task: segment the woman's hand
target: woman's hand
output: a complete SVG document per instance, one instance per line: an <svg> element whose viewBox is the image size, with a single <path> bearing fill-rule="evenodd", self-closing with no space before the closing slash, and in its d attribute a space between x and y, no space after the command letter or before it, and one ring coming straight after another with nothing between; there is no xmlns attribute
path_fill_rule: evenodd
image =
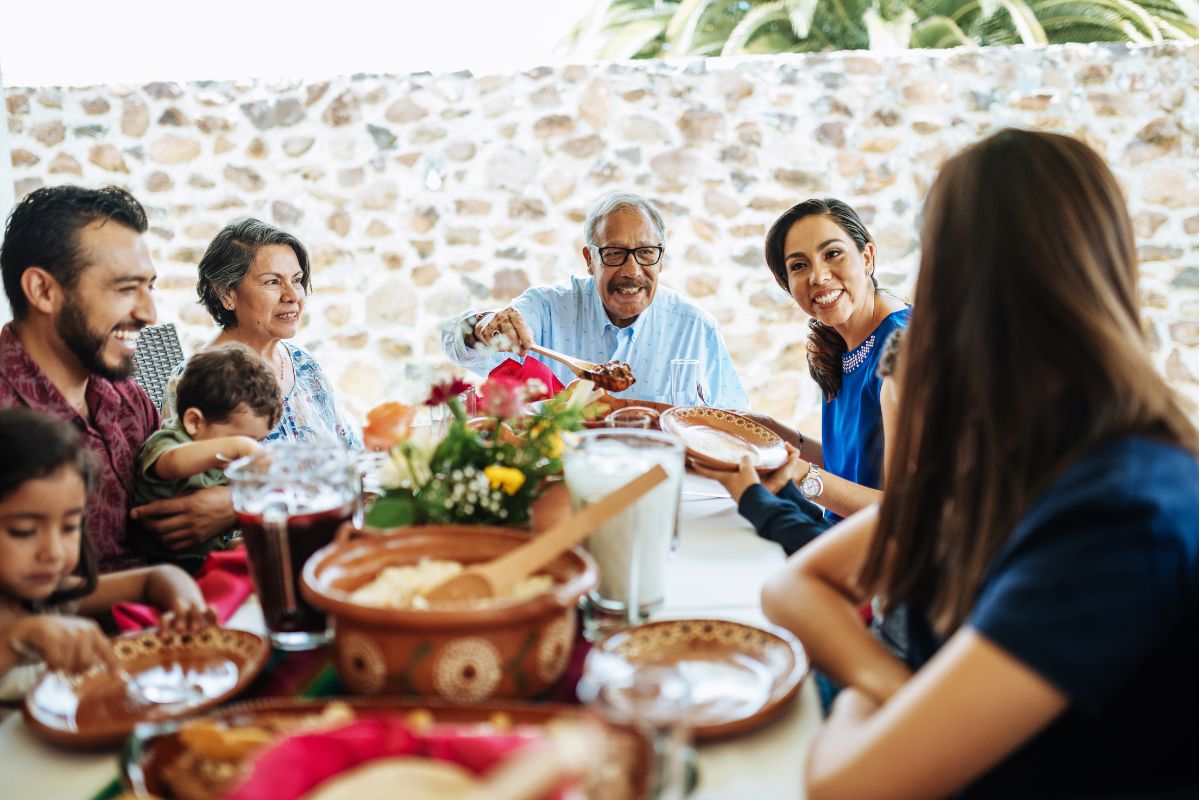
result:
<svg viewBox="0 0 1200 800"><path fill-rule="evenodd" d="M32 651L40 654L48 669L74 673L85 671L96 664L104 664L112 668L116 668L116 661L110 641L95 621L81 617L38 614L25 617L9 628L8 635L11 647L19 652Z"/></svg>
<svg viewBox="0 0 1200 800"><path fill-rule="evenodd" d="M698 475L718 481L728 492L735 503L739 502L745 491L753 485L760 483L759 477L753 466L749 456L743 456L736 471L716 470L700 466L694 459L688 459L688 464Z"/></svg>
<svg viewBox="0 0 1200 800"><path fill-rule="evenodd" d="M154 568L146 578L145 595L148 601L163 612L160 621L160 629L177 632L193 631L216 623L215 612L207 604L195 581L184 570L172 565L161 565Z"/></svg>

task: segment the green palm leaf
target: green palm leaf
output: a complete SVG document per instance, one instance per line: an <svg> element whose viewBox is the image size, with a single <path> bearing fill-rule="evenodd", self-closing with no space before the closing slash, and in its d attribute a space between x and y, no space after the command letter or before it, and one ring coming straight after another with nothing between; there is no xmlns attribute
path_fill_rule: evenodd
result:
<svg viewBox="0 0 1200 800"><path fill-rule="evenodd" d="M751 38L762 28L769 23L781 21L788 22L787 7L787 0L775 0L755 7L746 13L734 28L726 40L721 52L721 56L730 56L742 54Z"/></svg>
<svg viewBox="0 0 1200 800"><path fill-rule="evenodd" d="M977 46L976 41L965 33L953 20L944 16L926 18L914 26L909 47L931 49L957 47L961 46L972 47Z"/></svg>

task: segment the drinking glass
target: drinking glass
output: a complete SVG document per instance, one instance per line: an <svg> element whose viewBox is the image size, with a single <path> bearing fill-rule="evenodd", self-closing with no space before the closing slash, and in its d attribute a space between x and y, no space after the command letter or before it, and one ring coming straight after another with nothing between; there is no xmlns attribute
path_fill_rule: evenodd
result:
<svg viewBox="0 0 1200 800"><path fill-rule="evenodd" d="M612 723L636 727L651 739L655 751L654 790L650 795L658 800L682 800L695 782L695 754L689 745L690 734L686 721L692 702L690 686L678 670L666 664L633 664L619 657L594 652L587 660L584 674L577 685L577 697L588 707Z"/></svg>
<svg viewBox="0 0 1200 800"><path fill-rule="evenodd" d="M629 406L614 411L606 416L604 420L606 427L618 428L650 429L657 414L653 409L637 406Z"/></svg>
<svg viewBox="0 0 1200 800"><path fill-rule="evenodd" d="M337 529L347 521L362 525L362 492L360 471L354 457L339 445L283 442L271 444L256 454L236 461L226 469L233 504L246 544L251 575L258 594L271 643L281 650L306 650L325 644L331 637L324 614L313 609L299 594L300 575L305 561L320 548L330 543Z"/></svg>
<svg viewBox="0 0 1200 800"><path fill-rule="evenodd" d="M701 361L694 359L673 359L671 363L670 382L670 395L672 405L681 406L707 405L703 399L704 393L701 383Z"/></svg>
<svg viewBox="0 0 1200 800"><path fill-rule="evenodd" d="M657 431L626 428L607 428L564 434L564 472L573 511L577 512L659 463L665 469L669 478L593 532L584 543L597 562L601 573L600 585L589 596L593 604L607 614L624 614L628 624L635 624L664 602L665 569L680 501L683 471L683 447L677 439Z"/></svg>

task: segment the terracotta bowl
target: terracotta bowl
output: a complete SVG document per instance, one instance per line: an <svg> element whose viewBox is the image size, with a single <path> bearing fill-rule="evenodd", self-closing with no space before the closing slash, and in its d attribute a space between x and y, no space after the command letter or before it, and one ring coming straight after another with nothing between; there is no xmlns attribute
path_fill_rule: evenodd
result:
<svg viewBox="0 0 1200 800"><path fill-rule="evenodd" d="M365 606L350 601L349 594L374 578L385 567L415 564L423 557L458 561L465 564L490 560L527 541L529 536L499 528L468 526L423 526L378 535L362 534L320 549L308 560L301 575L304 598L329 615L335 630L335 666L347 689L357 694L403 693L439 697L454 703L468 704L496 698L512 699L533 698L545 693L565 672L577 632L577 602L598 582L598 569L590 556L577 548L563 554L540 572L554 577L555 585L546 593L519 600L496 599L483 606L422 609L396 609Z"/></svg>

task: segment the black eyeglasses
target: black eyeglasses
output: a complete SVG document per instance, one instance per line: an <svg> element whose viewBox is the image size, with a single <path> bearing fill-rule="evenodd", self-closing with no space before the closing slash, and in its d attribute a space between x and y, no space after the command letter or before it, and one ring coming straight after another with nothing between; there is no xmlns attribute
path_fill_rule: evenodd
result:
<svg viewBox="0 0 1200 800"><path fill-rule="evenodd" d="M634 248L626 248L618 246L605 246L597 248L603 265L611 267L618 267L624 265L631 254L637 263L642 266L652 266L658 263L661 259L664 247L660 245L656 246L645 246Z"/></svg>

